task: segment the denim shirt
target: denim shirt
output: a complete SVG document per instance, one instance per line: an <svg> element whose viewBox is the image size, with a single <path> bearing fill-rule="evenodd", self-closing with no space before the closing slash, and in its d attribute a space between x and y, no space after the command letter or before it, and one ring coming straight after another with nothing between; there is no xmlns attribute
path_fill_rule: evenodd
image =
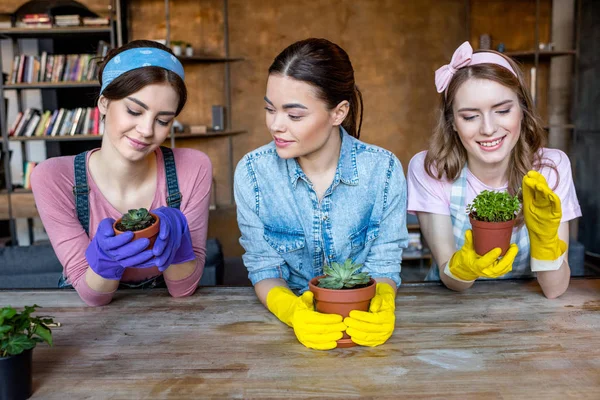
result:
<svg viewBox="0 0 600 400"><path fill-rule="evenodd" d="M320 202L311 183L302 170L296 159L283 159L278 156L274 141L244 156L237 166L234 179L234 188L238 222L241 233L240 242L246 252L243 259L253 285L262 280L272 278L283 278L292 290L301 293L307 290L309 280L323 274L323 263L342 262L349 258L363 265L362 271L370 273L372 277L391 278L399 287L402 250L408 243L406 216L407 187L401 164L393 153L373 145L366 144L351 136L341 127L342 141L339 160L333 181Z"/></svg>

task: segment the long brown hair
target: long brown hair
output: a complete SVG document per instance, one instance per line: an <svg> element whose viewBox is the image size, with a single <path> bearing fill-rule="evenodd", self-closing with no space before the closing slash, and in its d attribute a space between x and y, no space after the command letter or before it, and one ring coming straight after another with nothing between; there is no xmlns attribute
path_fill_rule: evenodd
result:
<svg viewBox="0 0 600 400"><path fill-rule="evenodd" d="M485 79L493 81L511 89L516 93L523 116L519 138L511 153L508 172L508 190L512 195L519 193L524 175L531 169L539 170L543 167L551 167L556 173L556 166L551 161L544 158L540 151L546 144L546 136L540 119L526 86L521 70L514 61L500 53L496 53L506 58L517 75L517 77L505 68L495 64L488 63L472 65L459 69L453 77L448 87L447 92L440 95L437 125L431 138L429 148L425 160L425 169L432 178L440 180L445 179L452 181L456 180L467 160L467 153L458 135L453 128L454 117L453 106L456 94L459 88L469 79Z"/></svg>
<svg viewBox="0 0 600 400"><path fill-rule="evenodd" d="M147 66L128 71L119 76L109 83L102 93L103 96L110 100L120 100L142 89L147 85L168 82L178 95L178 104L175 115L179 115L187 100L187 90L184 82L180 76L173 72L160 67L152 66ZM110 50L101 62L99 62L98 79L101 86L103 72L106 65L113 57L126 50L134 48L151 47L163 50L173 54L170 48L154 41L144 40L135 40L118 48Z"/></svg>
<svg viewBox="0 0 600 400"><path fill-rule="evenodd" d="M274 74L290 77L297 80L311 84L316 90L317 96L326 103L330 110L346 99L349 103L349 113L341 124L352 137L359 138L362 124L363 112L362 94L355 83L353 68L348 55L340 46L325 39L309 38L292 44L282 51L274 60L269 69L269 75Z"/></svg>

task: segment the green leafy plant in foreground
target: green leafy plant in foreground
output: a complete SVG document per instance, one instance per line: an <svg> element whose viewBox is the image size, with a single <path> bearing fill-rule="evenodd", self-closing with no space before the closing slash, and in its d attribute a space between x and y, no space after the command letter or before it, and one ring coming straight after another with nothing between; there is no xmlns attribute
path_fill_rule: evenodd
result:
<svg viewBox="0 0 600 400"><path fill-rule="evenodd" d="M356 286L368 284L371 278L369 274L365 272L356 273L364 265L360 264L354 264L352 260L348 258L343 265L332 261L331 265L324 265L323 269L326 276L320 279L317 286L322 288L331 289L353 288Z"/></svg>
<svg viewBox="0 0 600 400"><path fill-rule="evenodd" d="M477 195L471 204L467 205L467 211L473 219L488 222L502 222L509 221L515 218L520 210L521 206L518 195L513 196L506 192L499 192L484 190Z"/></svg>
<svg viewBox="0 0 600 400"><path fill-rule="evenodd" d="M17 355L27 350L34 348L38 343L45 342L52 346L52 334L48 324L53 324L53 319L47 316L34 317L30 315L40 306L34 304L33 306L25 306L23 311L19 313L17 310L9 306L0 309L0 357L5 357Z"/></svg>
<svg viewBox="0 0 600 400"><path fill-rule="evenodd" d="M134 209L129 210L127 214L123 214L123 215L119 224L117 224L117 229L124 231L137 231L142 230L152 225L155 221L154 217L150 214L148 210L144 208Z"/></svg>

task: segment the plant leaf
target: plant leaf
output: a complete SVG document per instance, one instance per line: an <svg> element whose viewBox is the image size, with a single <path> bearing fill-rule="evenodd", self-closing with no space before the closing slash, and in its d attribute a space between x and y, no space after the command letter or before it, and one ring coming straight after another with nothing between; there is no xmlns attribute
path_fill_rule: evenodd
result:
<svg viewBox="0 0 600 400"><path fill-rule="evenodd" d="M40 338L51 346L52 346L52 334L50 329L44 325L42 324L37 324L34 331L34 334L38 335Z"/></svg>
<svg viewBox="0 0 600 400"><path fill-rule="evenodd" d="M31 349L35 347L36 343L35 341L29 338L24 334L17 334L10 337L7 344L6 348L6 352L10 355L17 355L21 353L26 350Z"/></svg>

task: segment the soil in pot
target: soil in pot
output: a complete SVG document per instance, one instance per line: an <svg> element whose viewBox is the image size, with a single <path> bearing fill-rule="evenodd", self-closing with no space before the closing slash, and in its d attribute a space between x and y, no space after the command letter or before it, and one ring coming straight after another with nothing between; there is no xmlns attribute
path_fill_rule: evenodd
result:
<svg viewBox="0 0 600 400"><path fill-rule="evenodd" d="M344 318L349 316L350 311L355 310L364 311L368 311L371 299L375 296L376 290L376 283L372 278L369 282L366 287L338 290L321 288L317 286L319 280L325 276L320 276L312 279L309 283L309 290L314 293L315 307L318 312L330 314L339 314ZM344 331L344 337L337 341L337 347L340 348L352 347L356 345Z"/></svg>
<svg viewBox="0 0 600 400"><path fill-rule="evenodd" d="M476 253L481 256L495 248L498 247L502 249L502 256L505 254L510 246L510 242L513 228L515 224L515 219L503 222L488 222L476 220L470 217L471 227L472 225L474 248Z"/></svg>
<svg viewBox="0 0 600 400"><path fill-rule="evenodd" d="M144 229L136 231L133 231L134 235L133 240L141 238L149 238L150 242L148 249L152 248L155 242L159 232L159 226L160 218L156 215L151 213L150 215L155 219L154 223L150 226ZM121 218L113 223L113 228L116 236L125 232L125 230L119 229Z"/></svg>
<svg viewBox="0 0 600 400"><path fill-rule="evenodd" d="M0 400L21 400L28 399L32 393L32 357L33 349L29 349L18 355L0 358Z"/></svg>

